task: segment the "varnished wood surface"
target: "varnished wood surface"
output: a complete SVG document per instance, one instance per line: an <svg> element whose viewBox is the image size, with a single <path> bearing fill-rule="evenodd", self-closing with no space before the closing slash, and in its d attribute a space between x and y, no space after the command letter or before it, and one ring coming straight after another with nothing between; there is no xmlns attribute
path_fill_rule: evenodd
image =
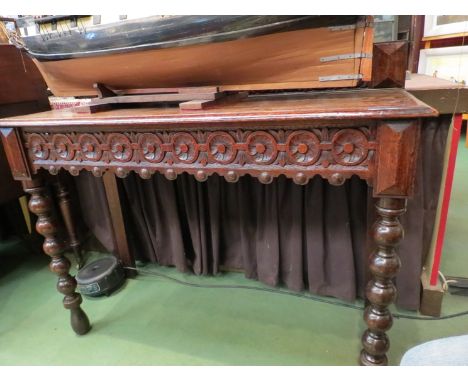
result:
<svg viewBox="0 0 468 382"><path fill-rule="evenodd" d="M362 342L363 348L360 358L361 365L370 366L383 366L388 364L387 354L390 344L389 339L386 333L392 326L393 318L388 306L393 303L396 297L397 291L393 281L401 265L396 249L399 243L404 236L404 230L398 219L406 210L406 199L380 198L376 205L378 218L373 226L372 233L376 248L369 259L369 269L372 276L366 287L366 296L370 304L365 308L364 319L368 328L362 336Z"/></svg>
<svg viewBox="0 0 468 382"><path fill-rule="evenodd" d="M364 334L360 363L366 365L386 365L389 343L386 332L391 327L392 317L387 307L394 301L396 291L391 281L398 269L399 263L395 248L404 233L397 217L404 212L406 200L412 193L421 117L437 116L438 112L402 89L362 89L288 94L252 95L244 99L224 100L203 110L181 110L177 107L119 109L100 112L91 115L74 113L69 110L58 110L0 120L5 143L13 147L19 142L27 155L22 164L33 177L43 168L53 175L62 169L75 176L82 171L91 171L96 177L104 176L113 183L105 190L110 198L114 229L121 258L125 264L132 264L133 256L128 251L123 222L124 217L119 209L115 176L123 178L133 171L148 180L156 171L172 181L181 173L191 174L201 183L214 173L234 183L247 173L266 185L281 175L291 178L296 184L304 185L315 176L320 175L333 185L341 185L352 176L358 176L374 186L374 196L380 198L377 207L379 217L372 233L377 249L369 260L372 278L365 293L370 302L364 316L368 328ZM52 263L64 284L60 291L66 295L65 307L72 310L72 317L79 317L80 325L73 326L78 334L89 330L88 320L79 307L81 300L74 290L74 281L68 274L69 265L58 256L59 249L49 253L54 259ZM33 196L31 210L38 214L44 224L52 221L44 187L24 182L26 188ZM55 245L53 233L43 231L44 235ZM59 274L58 264L63 268Z"/></svg>
<svg viewBox="0 0 468 382"><path fill-rule="evenodd" d="M111 173L105 173L103 176L103 182L107 199L110 214L112 222L112 226L113 238L117 254L117 255L125 267L135 267L135 259L129 249L125 225L125 221L123 215L117 181L115 175ZM136 275L136 272L131 270L127 270L126 275L132 277Z"/></svg>
<svg viewBox="0 0 468 382"><path fill-rule="evenodd" d="M372 66L372 76L371 87L376 88L404 88L405 82L406 65L408 58L408 43L405 41L395 41L393 42L385 42L374 44Z"/></svg>
<svg viewBox="0 0 468 382"><path fill-rule="evenodd" d="M1 105L30 101L41 101L47 105L47 87L45 82L37 68L27 54L19 50L13 45L0 43L0 103Z"/></svg>
<svg viewBox="0 0 468 382"><path fill-rule="evenodd" d="M334 30L324 27L275 34L232 41L119 54L55 61L41 61L34 60L54 95L59 96L91 96L96 94L93 84L97 82L102 83L114 89L201 86L220 86L222 90L277 89L352 87L358 85L358 80L327 81L323 82L319 80L319 76L329 76L358 74L360 69L364 79L370 79L370 65L360 66L361 59L350 59L322 62L321 58L345 54L362 53L372 54L372 48L365 37L369 27L359 27L355 29Z"/></svg>
<svg viewBox="0 0 468 382"><path fill-rule="evenodd" d="M378 139L383 145L383 149L378 152L376 167L379 169L374 185L373 193L375 197L380 196L411 196L413 192L414 181L419 143L420 128L416 120L409 121L394 121L391 123L382 123L379 128Z"/></svg>
<svg viewBox="0 0 468 382"><path fill-rule="evenodd" d="M23 182L23 187L25 191L31 195L28 205L30 211L35 214L38 218L36 225L36 231L45 238L43 245L43 251L52 258L48 268L58 275L57 290L64 295L63 304L66 309L70 310L70 320L72 328L76 334L81 335L85 334L91 329L90 324L87 316L80 306L82 302L82 298L80 294L75 291L77 284L75 278L69 274L71 263L63 254L65 247L63 241L59 236L60 224L54 211L54 203L50 194L41 177L36 177L32 180Z"/></svg>
<svg viewBox="0 0 468 382"><path fill-rule="evenodd" d="M0 188L0 204L13 200L17 198L23 194L21 187L19 182L14 182L7 159L5 155L4 149L2 144L0 144L0 179L2 179L2 185Z"/></svg>
<svg viewBox="0 0 468 382"><path fill-rule="evenodd" d="M406 91L399 89L368 89L364 90L350 90L301 93L258 95L252 95L241 100L237 99L232 102L223 100L218 103L203 110L180 110L176 107L125 109L119 109L104 111L91 115L79 114L69 110L54 110L46 112L8 118L0 120L0 126L4 127L19 126L40 126L44 127L62 125L73 126L132 125L145 125L158 123L175 124L199 122L203 123L248 122L262 121L273 122L277 121L331 119L356 119L409 118L438 116L437 111L417 99Z"/></svg>

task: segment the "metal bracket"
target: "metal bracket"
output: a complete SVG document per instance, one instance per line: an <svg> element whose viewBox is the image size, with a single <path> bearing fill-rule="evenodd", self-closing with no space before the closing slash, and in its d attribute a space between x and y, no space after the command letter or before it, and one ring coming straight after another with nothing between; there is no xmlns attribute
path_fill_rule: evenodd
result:
<svg viewBox="0 0 468 382"><path fill-rule="evenodd" d="M372 54L368 53L352 53L348 54L344 54L331 56L323 57L320 58L320 62L328 62L342 60L360 58L372 58Z"/></svg>
<svg viewBox="0 0 468 382"><path fill-rule="evenodd" d="M362 74L347 74L345 75L339 75L323 76L319 77L319 81L322 82L330 81L349 80L355 80L362 79Z"/></svg>
<svg viewBox="0 0 468 382"><path fill-rule="evenodd" d="M327 28L331 31L338 31L349 30L356 29L356 24L352 24L348 25L332 26L331 26Z"/></svg>

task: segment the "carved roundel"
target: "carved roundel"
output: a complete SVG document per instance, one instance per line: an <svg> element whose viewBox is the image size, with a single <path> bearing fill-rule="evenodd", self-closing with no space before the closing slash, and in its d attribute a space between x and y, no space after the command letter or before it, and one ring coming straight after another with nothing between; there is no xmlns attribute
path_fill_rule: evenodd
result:
<svg viewBox="0 0 468 382"><path fill-rule="evenodd" d="M341 165L350 166L359 164L367 157L368 151L367 144L368 140L364 133L358 130L352 129L346 129L340 130L334 135L332 141L333 146L332 150L332 154L336 162Z"/></svg>
<svg viewBox="0 0 468 382"><path fill-rule="evenodd" d="M161 161L164 156L164 152L162 148L162 141L157 135L148 133L140 134L138 141L141 152L142 160L144 160L153 163L157 163Z"/></svg>
<svg viewBox="0 0 468 382"><path fill-rule="evenodd" d="M111 156L116 160L122 162L127 162L131 160L133 152L129 138L123 134L115 133L113 134L109 134L107 141L109 145L110 149Z"/></svg>
<svg viewBox="0 0 468 382"><path fill-rule="evenodd" d="M247 155L255 162L259 164L269 164L273 162L276 158L277 154L277 146L275 138L271 134L264 132L252 132L248 137L246 142L247 144Z"/></svg>
<svg viewBox="0 0 468 382"><path fill-rule="evenodd" d="M199 151L198 145L194 137L188 133L177 133L172 136L173 152L175 160L180 162L187 163L193 163L197 159Z"/></svg>
<svg viewBox="0 0 468 382"><path fill-rule="evenodd" d="M291 161L296 164L303 165L311 165L315 163L319 158L321 152L319 147L320 141L318 137L312 132L306 131L296 131L289 135L286 146L287 148L287 153Z"/></svg>
<svg viewBox="0 0 468 382"><path fill-rule="evenodd" d="M207 140L208 152L209 161L225 164L231 163L235 158L237 153L237 149L235 146L235 141L232 136L227 133L219 132L210 134Z"/></svg>
<svg viewBox="0 0 468 382"><path fill-rule="evenodd" d="M75 149L72 142L69 137L63 134L57 134L53 136L52 143L53 147L58 158L65 160L70 160L74 157Z"/></svg>
<svg viewBox="0 0 468 382"><path fill-rule="evenodd" d="M29 149L33 159L41 160L45 160L48 159L50 151L49 150L47 146L46 141L41 135L34 133L30 135L28 139Z"/></svg>
<svg viewBox="0 0 468 382"><path fill-rule="evenodd" d="M90 134L84 134L79 136L78 142L84 160L97 161L101 159L102 154L102 150L99 142L97 138Z"/></svg>

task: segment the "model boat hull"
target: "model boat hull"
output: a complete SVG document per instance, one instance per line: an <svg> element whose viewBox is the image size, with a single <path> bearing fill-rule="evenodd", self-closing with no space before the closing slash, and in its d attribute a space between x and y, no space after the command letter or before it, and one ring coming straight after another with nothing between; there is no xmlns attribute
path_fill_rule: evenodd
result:
<svg viewBox="0 0 468 382"><path fill-rule="evenodd" d="M201 34L197 43L188 44L186 39L181 39L178 44L168 38L164 40L165 45L149 46L145 48L135 45L133 49L116 49L103 54L75 54L69 59L44 59L43 55L35 55L35 62L55 96L92 96L97 94L92 84L101 83L113 89L158 88L201 86L216 86L224 90L252 90L351 87L370 79L370 57L372 46L372 29L360 18L355 17L356 24L343 25L343 20L337 25L330 25L321 20L306 28L304 19L296 22L295 27L290 24L287 31L272 31L271 27L259 36L251 31L242 38L239 30L228 35L237 37L224 40L218 35Z"/></svg>

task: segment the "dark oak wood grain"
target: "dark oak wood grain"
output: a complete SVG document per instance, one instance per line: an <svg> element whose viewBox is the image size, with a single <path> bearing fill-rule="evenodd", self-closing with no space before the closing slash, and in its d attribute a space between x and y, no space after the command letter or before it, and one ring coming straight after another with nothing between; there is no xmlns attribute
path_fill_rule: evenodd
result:
<svg viewBox="0 0 468 382"><path fill-rule="evenodd" d="M29 127L38 126L42 127L65 126L95 127L113 126L153 126L162 124L171 125L189 124L192 126L198 123L205 125L234 123L235 124L264 122L268 124L301 121L360 119L411 118L437 116L438 112L402 89L367 89L365 90L350 90L323 92L293 93L264 95L255 95L233 102L222 100L214 106L201 110L180 110L174 107L156 108L121 109L105 111L91 115L75 113L69 110L56 110L0 120L0 127Z"/></svg>
<svg viewBox="0 0 468 382"><path fill-rule="evenodd" d="M0 96L0 105L13 104L30 101L35 103L37 102L48 106L47 91L47 86L39 71L29 56L22 50L17 49L14 45L0 43L0 77L1 81ZM37 106L35 110L30 108L29 112L41 110ZM45 110L43 106L42 110Z"/></svg>
<svg viewBox="0 0 468 382"><path fill-rule="evenodd" d="M411 196L413 192L413 180L416 169L416 165L419 143L420 130L418 121L407 121L403 120L383 123L378 127L378 140L381 146L378 151L376 167L383 170L378 172L375 179L373 192L376 197L386 196L403 197Z"/></svg>
<svg viewBox="0 0 468 382"><path fill-rule="evenodd" d="M18 135L18 130L11 128L0 128L0 132L5 152L13 177L17 180L31 180L31 173L20 139Z"/></svg>
<svg viewBox="0 0 468 382"><path fill-rule="evenodd" d="M0 179L2 179L2 185L0 188L0 204L3 203L9 202L20 197L23 193L20 183L14 180L8 163L5 154L2 143L0 146Z"/></svg>
<svg viewBox="0 0 468 382"><path fill-rule="evenodd" d="M360 362L365 365L382 365L387 363L386 353L390 344L385 333L391 326L392 319L387 307L392 303L396 292L391 280L395 276L399 263L395 248L404 232L397 218L404 212L406 200L412 193L419 141L420 118L436 116L438 112L401 89L376 89L372 90L318 92L252 96L221 101L203 110L181 110L171 107L111 110L89 115L78 114L64 110L0 120L0 128L14 130L17 134L11 145L20 144L26 154L31 176L46 168L53 175L63 169L76 176L81 171L89 171L98 177L103 176L119 258L125 265L134 266L134 255L130 253L125 231L125 218L122 214L116 176L122 178L134 171L147 180L157 171L172 181L181 173L190 173L201 183L213 174L220 174L228 182L236 182L247 173L267 185L282 174L302 186L315 176L321 176L333 185L340 185L355 174L374 187L374 195L379 198L377 209L379 216L372 234L377 247L370 260L371 281L367 289L367 296L371 304L364 314L368 328L363 337L363 349ZM46 199L41 188L28 187L38 201ZM45 221L49 220L49 213L39 211Z"/></svg>
<svg viewBox="0 0 468 382"><path fill-rule="evenodd" d="M77 284L75 278L69 274L70 264L69 260L63 256L63 252L65 245L58 235L59 228L59 224L53 209L53 202L51 197L40 176L36 176L30 181L24 181L23 186L24 190L31 195L28 206L31 212L37 215L38 219L36 225L37 232L46 238L43 245L44 252L51 257L50 270L58 275L57 290L64 295L63 304L66 309L70 310L71 316L71 325L73 330L80 335L86 334L91 329L88 318L80 306L82 302L82 298L80 294L75 291Z"/></svg>
<svg viewBox="0 0 468 382"><path fill-rule="evenodd" d="M56 177L55 188L57 199L61 213L66 229L68 236L68 243L74 254L78 269L81 268L83 264L83 260L81 250L81 245L80 240L78 236L76 224L75 223L76 219L73 212L72 203L70 195L68 188L66 184L62 178L63 177L59 175Z"/></svg>
<svg viewBox="0 0 468 382"><path fill-rule="evenodd" d="M400 267L400 260L396 252L396 247L403 237L403 228L397 218L406 211L406 199L380 198L377 203L376 207L378 215L378 219L373 227L372 236L377 247L369 259L369 266L372 277L366 288L366 296L370 303L365 310L364 319L368 327L364 333L362 339L363 348L360 358L361 365L372 366L381 366L389 364L386 354L390 345L386 332L392 327L393 319L388 307L396 299L396 288L392 281Z"/></svg>
<svg viewBox="0 0 468 382"><path fill-rule="evenodd" d="M371 86L374 88L404 88L405 84L407 62L408 58L408 42L404 41L395 41L393 42L384 42L374 44L372 65L372 77Z"/></svg>

